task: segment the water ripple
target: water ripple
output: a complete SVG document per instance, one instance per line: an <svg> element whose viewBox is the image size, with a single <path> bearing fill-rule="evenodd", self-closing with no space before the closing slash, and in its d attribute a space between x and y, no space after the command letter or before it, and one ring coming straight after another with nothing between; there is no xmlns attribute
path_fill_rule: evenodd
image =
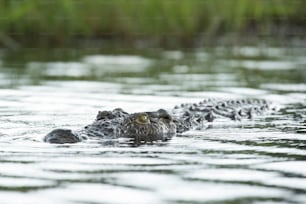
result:
<svg viewBox="0 0 306 204"><path fill-rule="evenodd" d="M291 56L281 48L270 48L242 47L233 49L230 56L225 56L226 50L222 48L216 48L216 54L206 50L201 50L195 53L185 53L181 51L166 51L161 53L161 58L152 59L136 55L88 55L77 61L27 62L20 68L15 68L3 61L0 71L0 203L20 203L24 204L41 203L198 203L304 203L306 199L306 136L305 132L306 110L306 101L304 73L301 67L305 60L305 56ZM109 110L119 107L131 112L156 110L160 108L170 109L177 104L189 102L194 103L208 97L226 99L232 99L244 97L256 97L270 100L276 109L252 120L230 121L225 119L203 124L203 130L189 131L174 138L170 141L132 147L123 140L94 139L76 144L60 145L42 143L42 138L46 133L55 128L62 127L77 130L92 122L99 110Z"/></svg>

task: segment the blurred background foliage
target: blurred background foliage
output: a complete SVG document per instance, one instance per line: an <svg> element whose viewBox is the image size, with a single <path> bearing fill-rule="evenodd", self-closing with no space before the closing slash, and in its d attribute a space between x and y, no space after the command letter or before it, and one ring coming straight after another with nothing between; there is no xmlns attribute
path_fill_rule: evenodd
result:
<svg viewBox="0 0 306 204"><path fill-rule="evenodd" d="M306 22L306 1L302 0L85 0L0 0L0 45L10 47L21 45L30 46L67 46L75 44L78 40L91 39L103 39L116 41L133 42L141 40L148 40L159 46L175 45L182 46L194 46L200 42L214 42L220 37L229 35L239 39L243 36L278 37L304 37Z"/></svg>

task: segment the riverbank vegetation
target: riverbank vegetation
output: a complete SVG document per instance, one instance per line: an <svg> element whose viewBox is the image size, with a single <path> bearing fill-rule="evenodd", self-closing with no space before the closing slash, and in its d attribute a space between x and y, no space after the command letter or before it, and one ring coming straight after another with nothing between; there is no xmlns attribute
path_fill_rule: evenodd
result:
<svg viewBox="0 0 306 204"><path fill-rule="evenodd" d="M239 40L242 36L271 37L304 37L306 22L306 1L300 0L258 0L254 1L246 0L190 0L186 1L180 0L89 0L85 1L77 0L0 0L0 46L8 47L29 46L69 46L85 40L100 40L136 43L140 41L147 42L151 45L158 46L176 45L185 46L193 46L199 43L215 41L223 36L233 36Z"/></svg>

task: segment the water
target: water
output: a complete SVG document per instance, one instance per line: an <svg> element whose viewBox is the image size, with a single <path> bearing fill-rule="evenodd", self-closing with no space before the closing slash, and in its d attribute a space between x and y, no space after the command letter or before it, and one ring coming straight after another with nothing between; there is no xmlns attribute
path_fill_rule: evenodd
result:
<svg viewBox="0 0 306 204"><path fill-rule="evenodd" d="M300 48L245 47L229 49L218 47L214 49L204 49L186 52L176 51L165 51L138 53L116 53L112 55L108 53L66 51L44 52L33 50L28 54L4 55L0 59L0 203L163 203L306 203L306 197L306 66L305 49ZM208 97L230 99L245 97L265 98L273 103L279 111L258 117L253 120L235 121L222 120L206 125L204 130L187 132L176 137L171 141L133 147L126 145L120 140L93 140L71 145L59 145L42 143L43 136L54 128L62 127L74 129L78 129L92 122L99 110L107 110L120 107L129 112L155 110L160 108L171 109L174 105L186 102L196 102Z"/></svg>

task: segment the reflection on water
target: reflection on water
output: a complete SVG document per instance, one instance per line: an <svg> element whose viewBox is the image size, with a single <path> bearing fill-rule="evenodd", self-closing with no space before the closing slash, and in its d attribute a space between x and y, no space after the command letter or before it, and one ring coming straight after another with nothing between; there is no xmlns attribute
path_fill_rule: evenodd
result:
<svg viewBox="0 0 306 204"><path fill-rule="evenodd" d="M152 55L145 53L138 55L119 55L85 54L78 58L49 60L36 57L27 59L9 56L1 59L0 70L0 203L201 203L205 202L218 203L304 203L306 199L306 136L305 132L306 110L306 62L302 49L241 47L232 49L217 48L212 50L200 50L193 52L167 51ZM61 127L79 129L92 121L99 110L120 107L129 112L172 108L174 105L187 102L195 102L208 97L219 98L260 97L271 101L279 108L274 114L262 116L250 121L232 121L222 120L205 125L205 129L198 131L190 131L167 142L141 146L136 148L129 146L122 140L93 140L71 145L55 145L42 143L42 137L53 128Z"/></svg>

